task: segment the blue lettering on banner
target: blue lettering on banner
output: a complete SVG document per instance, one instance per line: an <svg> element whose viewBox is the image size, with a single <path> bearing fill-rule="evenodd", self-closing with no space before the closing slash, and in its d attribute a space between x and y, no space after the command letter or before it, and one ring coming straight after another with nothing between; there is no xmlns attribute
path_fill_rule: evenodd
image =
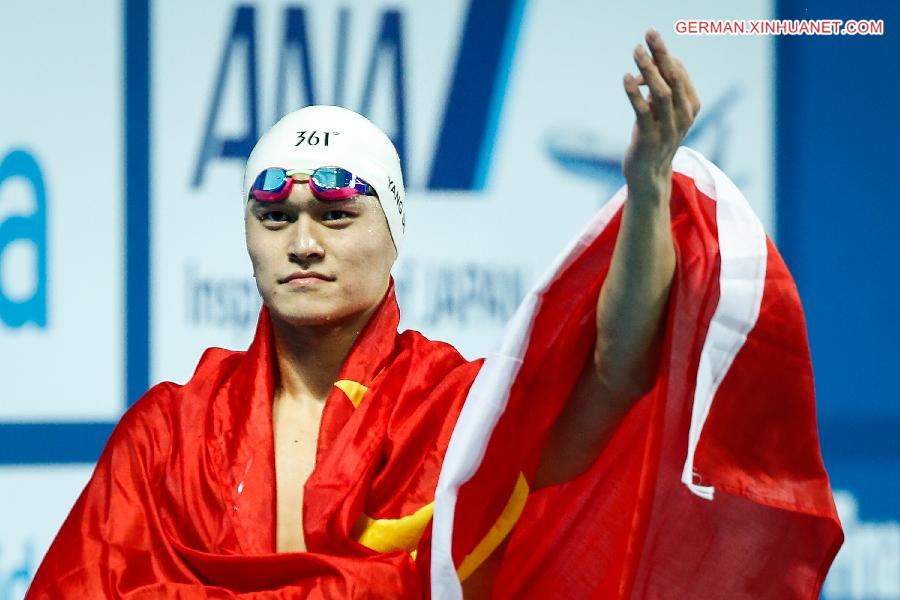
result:
<svg viewBox="0 0 900 600"><path fill-rule="evenodd" d="M256 38L256 7L242 4L236 8L230 32L224 46L192 184L195 188L202 185L206 167L213 161L233 159L246 160L259 136L258 92ZM382 15L380 29L369 59L360 106L360 113L368 114L373 104L377 76L381 68L391 68L391 89L395 128L391 136L401 160L401 168L405 168L406 126L406 106L404 84L406 77L402 36L402 12L387 9ZM274 121L287 112L299 107L288 106L288 85L292 68L298 64L302 105L316 104L319 97L313 74L314 57L308 33L307 14L303 7L287 7L283 14L284 31L278 53L275 88ZM232 72L232 52L243 51L244 126L242 135L233 138L221 137L216 131L223 110L225 83L229 77L240 77L239 73ZM343 104L345 80L349 75L346 67L347 45L349 41L349 12L342 8L338 15L336 42L335 104Z"/></svg>
<svg viewBox="0 0 900 600"><path fill-rule="evenodd" d="M525 0L471 0L463 29L445 109L426 186L431 189L480 189L484 187L524 8ZM220 160L246 160L260 133L258 105L256 6L239 4L235 9L230 31L225 42L192 183L193 187L201 186L208 163ZM343 7L338 10L335 45L333 104L349 106L345 94L347 78L354 77L365 82L358 107L359 112L370 116L375 94L375 84L382 69L390 69L390 96L393 113L393 130L389 134L398 151L402 169L406 172L407 110L405 87L410 84L405 62L403 13L393 8L381 13L379 30L362 78L347 65L347 47L351 40L350 9ZM293 68L298 70L301 102L307 105L323 101L314 76L315 62L305 7L286 7L279 22L284 23L277 60L273 122L292 109L287 98ZM225 83L228 77L243 77L244 103L242 135L225 138L216 132L223 108ZM233 52L243 51L243 74L231 72Z"/></svg>
<svg viewBox="0 0 900 600"><path fill-rule="evenodd" d="M347 66L347 48L350 37L349 27L350 17L350 11L348 7L343 7L339 10L338 17L337 40L338 42L336 50L334 73L345 73ZM344 97L345 77L334 77L334 94L333 101L335 105L344 106Z"/></svg>
<svg viewBox="0 0 900 600"><path fill-rule="evenodd" d="M194 267L188 267L186 275L186 287L189 305L186 313L189 317L189 324L195 326L211 326L232 328L238 330L252 327L258 317L262 302L256 286L252 279L238 279L234 278L222 279L200 275Z"/></svg>
<svg viewBox="0 0 900 600"><path fill-rule="evenodd" d="M380 57L387 52L392 56L392 77L393 104L395 111L395 118L396 128L391 137L399 155L402 171L406 173L406 115L404 85L406 73L404 67L402 40L402 24L401 13L395 10L384 12L379 35L370 58L360 111L363 114L369 115L374 93L374 84Z"/></svg>
<svg viewBox="0 0 900 600"><path fill-rule="evenodd" d="M290 65L289 60L291 53L295 53L299 64L305 99L304 105L311 105L316 104L311 64L312 60L306 22L306 14L304 8L293 7L286 9L284 18L285 28L283 40L279 55L277 75L277 88L275 110L276 117L285 114L291 110L286 105L286 89L288 69ZM338 38L338 46L343 47L346 43L346 39Z"/></svg>
<svg viewBox="0 0 900 600"><path fill-rule="evenodd" d="M192 185L196 187L201 186L206 165L214 159L239 159L245 162L259 136L258 131L258 112L255 10L252 6L243 5L236 8L232 28L225 45L208 116L203 140ZM222 106L224 89L232 54L231 53L243 49L245 72L244 87L245 93L244 132L242 136L231 138L216 135L216 127Z"/></svg>
<svg viewBox="0 0 900 600"><path fill-rule="evenodd" d="M525 292L524 286L525 276L521 269L513 267L496 267L470 263L462 265L440 265L435 268L428 268L425 273L426 322L433 325L447 319L459 325L464 325L476 319L490 321L500 324L506 323L523 299Z"/></svg>
<svg viewBox="0 0 900 600"><path fill-rule="evenodd" d="M0 282L0 320L9 327L18 328L29 322L45 329L47 323L47 201L45 187L41 169L33 155L24 150L17 149L6 155L0 164L0 186L14 178L23 178L32 188L35 208L31 215L12 215L0 222L0 258L12 243L19 241L27 241L34 245L36 259L34 267L36 285L31 297L21 300L14 300L8 297Z"/></svg>

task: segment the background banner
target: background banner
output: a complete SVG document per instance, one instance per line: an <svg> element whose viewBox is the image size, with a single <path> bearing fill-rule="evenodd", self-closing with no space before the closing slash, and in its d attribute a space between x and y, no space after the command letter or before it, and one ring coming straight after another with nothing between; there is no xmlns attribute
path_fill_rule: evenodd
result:
<svg viewBox="0 0 900 600"><path fill-rule="evenodd" d="M620 167L634 118L620 79L635 70L630 53L649 27L656 27L691 74L704 106L685 144L713 160L741 188L794 272L807 311L818 387L822 443L848 539L822 594L828 598L900 598L900 403L888 380L887 357L898 358L890 332L896 333L898 243L886 226L900 218L878 159L866 161L874 139L894 140L898 127L877 122L885 86L837 77L898 54L888 2L870 14L849 14L835 3L810 16L797 1L752 0L734 8L710 0L634 5L549 0L353 1L338 3L268 1L179 3L172 0L99 0L78 5L44 0L1 7L0 118L0 598L21 598L40 559L85 482L115 422L154 382L188 380L205 347L245 348L251 339L261 305L243 239L242 166L257 138L283 114L310 103L339 104L366 114L392 137L401 156L407 188L405 246L394 269L403 328L453 343L469 359L487 354L527 290L569 240L624 181ZM685 36L675 34L675 22L685 19L827 18L883 18L885 35L865 37ZM865 244L878 248L883 259L872 261L882 286L849 288L836 280L855 277ZM861 319L874 332L860 336L848 330L847 319ZM854 186L869 193L847 212ZM855 364L867 377L856 377L844 364ZM853 306L874 307L865 318ZM863 89L878 87L878 100ZM854 125L863 118L880 126Z"/></svg>

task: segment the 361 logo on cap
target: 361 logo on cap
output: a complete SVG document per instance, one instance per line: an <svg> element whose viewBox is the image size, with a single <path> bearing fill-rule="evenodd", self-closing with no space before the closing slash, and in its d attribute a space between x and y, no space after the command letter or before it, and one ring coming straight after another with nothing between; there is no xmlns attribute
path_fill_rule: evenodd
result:
<svg viewBox="0 0 900 600"><path fill-rule="evenodd" d="M329 131L321 132L321 136L317 130L307 131L297 131L298 137L295 147L305 143L311 146L318 146L321 142L323 146L329 146L330 137L340 135L340 132L336 131L327 132Z"/></svg>

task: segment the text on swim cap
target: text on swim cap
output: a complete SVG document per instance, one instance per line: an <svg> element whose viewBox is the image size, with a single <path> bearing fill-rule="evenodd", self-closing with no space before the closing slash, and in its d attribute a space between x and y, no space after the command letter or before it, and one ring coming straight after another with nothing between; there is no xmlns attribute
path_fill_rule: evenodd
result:
<svg viewBox="0 0 900 600"><path fill-rule="evenodd" d="M394 197L397 207L399 213L401 217L401 224L405 232L405 215L403 211L403 202L401 198L396 184L391 177L388 178L389 189Z"/></svg>
<svg viewBox="0 0 900 600"><path fill-rule="evenodd" d="M329 145L330 136L336 136L341 133L337 131L328 132L324 131L320 137L318 130L307 131L297 131L298 137L295 147L305 143L311 146L318 146L322 141L322 145L327 146Z"/></svg>

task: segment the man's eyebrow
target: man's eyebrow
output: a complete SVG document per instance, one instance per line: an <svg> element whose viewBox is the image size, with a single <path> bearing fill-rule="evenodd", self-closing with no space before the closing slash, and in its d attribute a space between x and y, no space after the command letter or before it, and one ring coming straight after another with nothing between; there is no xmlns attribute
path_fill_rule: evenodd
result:
<svg viewBox="0 0 900 600"><path fill-rule="evenodd" d="M343 199L320 200L315 198L305 200L301 202L292 202L287 198L275 201L263 201L253 198L252 210L264 210L272 208L283 209L287 208L302 209L306 209L322 207L326 208L331 207L363 206L362 196L358 195L349 198Z"/></svg>
<svg viewBox="0 0 900 600"><path fill-rule="evenodd" d="M321 200L317 200L315 206L346 206L350 204L362 204L359 194L349 198L343 199Z"/></svg>
<svg viewBox="0 0 900 600"><path fill-rule="evenodd" d="M283 208L286 204L287 199L285 199L274 201L264 201L253 198L252 209L264 209L272 207L276 207Z"/></svg>

